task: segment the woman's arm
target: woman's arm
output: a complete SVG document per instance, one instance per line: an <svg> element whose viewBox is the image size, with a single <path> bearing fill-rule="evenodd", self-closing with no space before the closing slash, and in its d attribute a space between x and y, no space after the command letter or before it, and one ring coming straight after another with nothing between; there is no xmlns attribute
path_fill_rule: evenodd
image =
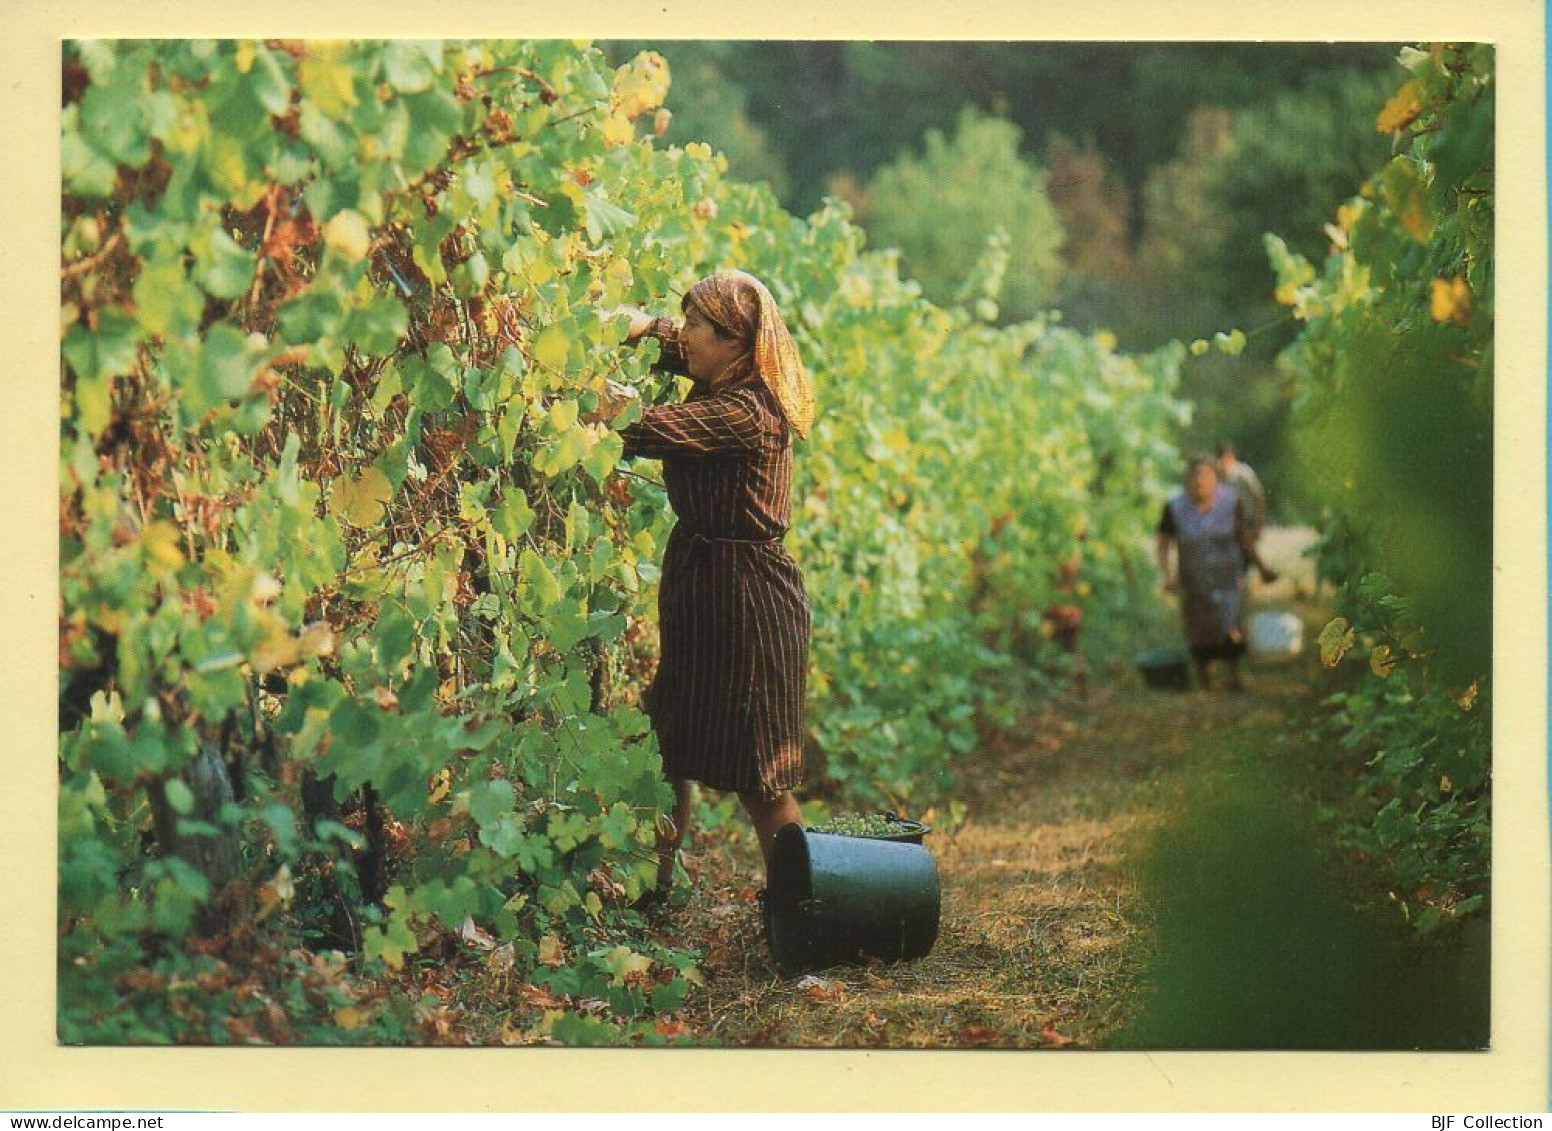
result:
<svg viewBox="0 0 1552 1131"><path fill-rule="evenodd" d="M674 405L646 407L641 419L620 431L625 444L624 457L671 458L691 457L724 458L746 456L764 445L772 434L770 414L758 407L753 394L742 390Z"/></svg>
<svg viewBox="0 0 1552 1131"><path fill-rule="evenodd" d="M1156 544L1155 548L1158 567L1163 578L1163 584L1166 591L1173 591L1178 588L1178 580L1171 571L1170 552L1171 536L1161 532L1156 535Z"/></svg>
<svg viewBox="0 0 1552 1131"><path fill-rule="evenodd" d="M1247 562L1260 565L1256 546L1257 531L1252 524L1251 504L1242 493L1237 493L1235 512L1235 537Z"/></svg>

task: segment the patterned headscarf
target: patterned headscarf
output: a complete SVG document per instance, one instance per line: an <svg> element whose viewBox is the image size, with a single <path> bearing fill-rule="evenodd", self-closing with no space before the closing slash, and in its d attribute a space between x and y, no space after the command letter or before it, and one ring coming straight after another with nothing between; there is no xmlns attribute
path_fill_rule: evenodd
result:
<svg viewBox="0 0 1552 1131"><path fill-rule="evenodd" d="M801 437L806 437L812 426L815 407L812 386L789 331L768 288L753 276L740 270L722 270L700 280L685 294L685 308L693 304L709 321L750 348L752 368L773 393L789 426Z"/></svg>

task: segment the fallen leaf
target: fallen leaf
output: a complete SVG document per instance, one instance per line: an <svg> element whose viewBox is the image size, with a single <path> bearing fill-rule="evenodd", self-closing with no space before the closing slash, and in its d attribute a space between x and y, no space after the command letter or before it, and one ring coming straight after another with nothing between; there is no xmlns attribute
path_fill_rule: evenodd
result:
<svg viewBox="0 0 1552 1131"><path fill-rule="evenodd" d="M466 914L459 931L459 936L464 942L481 950L492 951L496 948L497 944L494 938L474 923L471 915Z"/></svg>
<svg viewBox="0 0 1552 1131"><path fill-rule="evenodd" d="M808 975L797 982L797 988L804 991L815 1000L821 1001L838 1002L846 1000L847 996L846 986L838 980L826 979L813 975Z"/></svg>
<svg viewBox="0 0 1552 1131"><path fill-rule="evenodd" d="M538 961L542 964L554 968L563 965L565 961L565 951L560 939L555 934L546 934L541 940L538 953Z"/></svg>
<svg viewBox="0 0 1552 1131"><path fill-rule="evenodd" d="M1047 1024L1040 1034L1041 1040L1050 1047L1064 1047L1073 1043L1072 1039L1059 1033L1053 1024Z"/></svg>

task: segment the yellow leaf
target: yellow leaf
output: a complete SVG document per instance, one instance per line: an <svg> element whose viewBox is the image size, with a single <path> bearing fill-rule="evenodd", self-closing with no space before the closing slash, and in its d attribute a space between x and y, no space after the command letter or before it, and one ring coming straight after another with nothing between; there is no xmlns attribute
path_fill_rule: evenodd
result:
<svg viewBox="0 0 1552 1131"><path fill-rule="evenodd" d="M265 607L273 603L281 594L283 590L281 582L272 575L263 571L256 573L253 577L248 596L249 601L258 607Z"/></svg>
<svg viewBox="0 0 1552 1131"><path fill-rule="evenodd" d="M267 623L268 633L253 649L250 658L253 669L261 675L298 663L301 657L299 640L288 632L281 621L269 613L261 613L262 620Z"/></svg>
<svg viewBox="0 0 1552 1131"><path fill-rule="evenodd" d="M604 300L611 305L621 302L626 296L633 281L633 275L630 263L625 258L614 258L603 271L604 291Z"/></svg>
<svg viewBox="0 0 1552 1131"><path fill-rule="evenodd" d="M1385 105L1376 118L1375 128L1377 133L1388 133L1405 128L1419 116L1423 109L1420 99L1421 85L1416 79L1407 81Z"/></svg>
<svg viewBox="0 0 1552 1131"><path fill-rule="evenodd" d="M570 338L560 327L551 325L541 332L533 347L534 358L539 364L551 369L560 370L564 369L570 346Z"/></svg>
<svg viewBox="0 0 1552 1131"><path fill-rule="evenodd" d="M341 50L339 44L309 44L307 56L302 59L298 69L300 84L304 95L313 102L320 111L330 118L340 118L359 101L354 91L351 67L340 58Z"/></svg>
<svg viewBox="0 0 1552 1131"><path fill-rule="evenodd" d="M608 116L605 120L603 134L605 145L611 148L616 148L629 144L635 137L634 125L628 117L622 113L616 112Z"/></svg>
<svg viewBox="0 0 1552 1131"><path fill-rule="evenodd" d="M1447 774L1440 778L1439 787L1440 792L1446 794L1452 792L1453 788L1453 783L1451 779Z"/></svg>
<svg viewBox="0 0 1552 1131"><path fill-rule="evenodd" d="M324 226L322 235L326 245L336 250L352 261L359 261L367 255L371 244L371 237L368 223L360 213L347 208L333 216Z"/></svg>
<svg viewBox="0 0 1552 1131"><path fill-rule="evenodd" d="M106 694L100 690L90 696L91 720L97 723L108 722L122 724L125 714L121 698L117 690L111 691Z"/></svg>
<svg viewBox="0 0 1552 1131"><path fill-rule="evenodd" d="M1355 643L1355 633L1346 618L1336 617L1323 628L1318 639L1321 658L1325 667L1335 667Z"/></svg>
<svg viewBox="0 0 1552 1131"><path fill-rule="evenodd" d="M352 480L342 477L336 481L331 498L331 508L356 526L365 527L380 521L383 515L384 505L392 498L392 488L385 475L378 468L367 468L358 479Z"/></svg>
<svg viewBox="0 0 1552 1131"><path fill-rule="evenodd" d="M530 284L537 287L548 281L556 275L556 269L544 255L538 255L524 266L524 274Z"/></svg>
<svg viewBox="0 0 1552 1131"><path fill-rule="evenodd" d="M355 1006L343 1006L335 1010L333 1016L335 1023L341 1028L348 1030L353 1030L359 1027L365 1020L365 1014Z"/></svg>
<svg viewBox="0 0 1552 1131"><path fill-rule="evenodd" d="M158 519L147 526L142 536L142 548L148 565L155 571L173 572L182 567L185 559L179 547L180 535L178 528L170 522Z"/></svg>
<svg viewBox="0 0 1552 1131"><path fill-rule="evenodd" d="M1480 680L1476 680L1457 698L1457 705L1464 711L1468 712L1473 709L1479 692Z"/></svg>
<svg viewBox="0 0 1552 1131"><path fill-rule="evenodd" d="M548 418L550 426L558 433L567 433L576 422L578 415L578 402L570 399L562 399L552 404L549 409Z"/></svg>
<svg viewBox="0 0 1552 1131"><path fill-rule="evenodd" d="M432 805L438 805L449 796L451 781L451 774L449 770L444 768L433 777L432 784L428 794L428 803Z"/></svg>
<svg viewBox="0 0 1552 1131"><path fill-rule="evenodd" d="M627 118L632 118L663 103L669 90L670 76L667 61L656 52L644 52L617 70L611 100L615 107Z"/></svg>
<svg viewBox="0 0 1552 1131"><path fill-rule="evenodd" d="M1435 321L1442 322L1453 320L1461 325L1469 322L1472 304L1469 286L1463 278L1457 277L1450 280L1437 278L1432 281L1431 314Z"/></svg>
<svg viewBox="0 0 1552 1131"><path fill-rule="evenodd" d="M237 70L242 74L248 74L257 55L252 41L244 40L238 45L234 60Z"/></svg>

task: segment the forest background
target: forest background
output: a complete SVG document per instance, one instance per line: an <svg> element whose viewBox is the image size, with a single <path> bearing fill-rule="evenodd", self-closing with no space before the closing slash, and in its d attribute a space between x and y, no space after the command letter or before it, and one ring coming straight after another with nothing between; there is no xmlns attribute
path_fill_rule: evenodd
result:
<svg viewBox="0 0 1552 1131"><path fill-rule="evenodd" d="M1185 360L1180 395L1196 407L1180 443L1186 451L1230 437L1267 484L1274 520L1313 518L1286 453L1293 381L1273 361L1298 332L1296 320L1274 297L1277 282L1261 241L1271 231L1315 264L1325 257L1333 201L1345 199L1388 154L1392 139L1374 130L1374 109L1393 93L1397 44L845 42L655 40L602 41L616 65L650 48L666 57L674 77L666 144L703 140L727 156L731 179L768 183L789 212L805 216L830 194L846 199L873 246L900 248L903 275L920 281L928 298L945 303L959 296L994 227L1009 228L1010 260L999 317L1012 323L1055 308L1074 329L1112 332L1121 351L1137 354L1237 326L1248 335L1243 354L1214 351Z"/></svg>

